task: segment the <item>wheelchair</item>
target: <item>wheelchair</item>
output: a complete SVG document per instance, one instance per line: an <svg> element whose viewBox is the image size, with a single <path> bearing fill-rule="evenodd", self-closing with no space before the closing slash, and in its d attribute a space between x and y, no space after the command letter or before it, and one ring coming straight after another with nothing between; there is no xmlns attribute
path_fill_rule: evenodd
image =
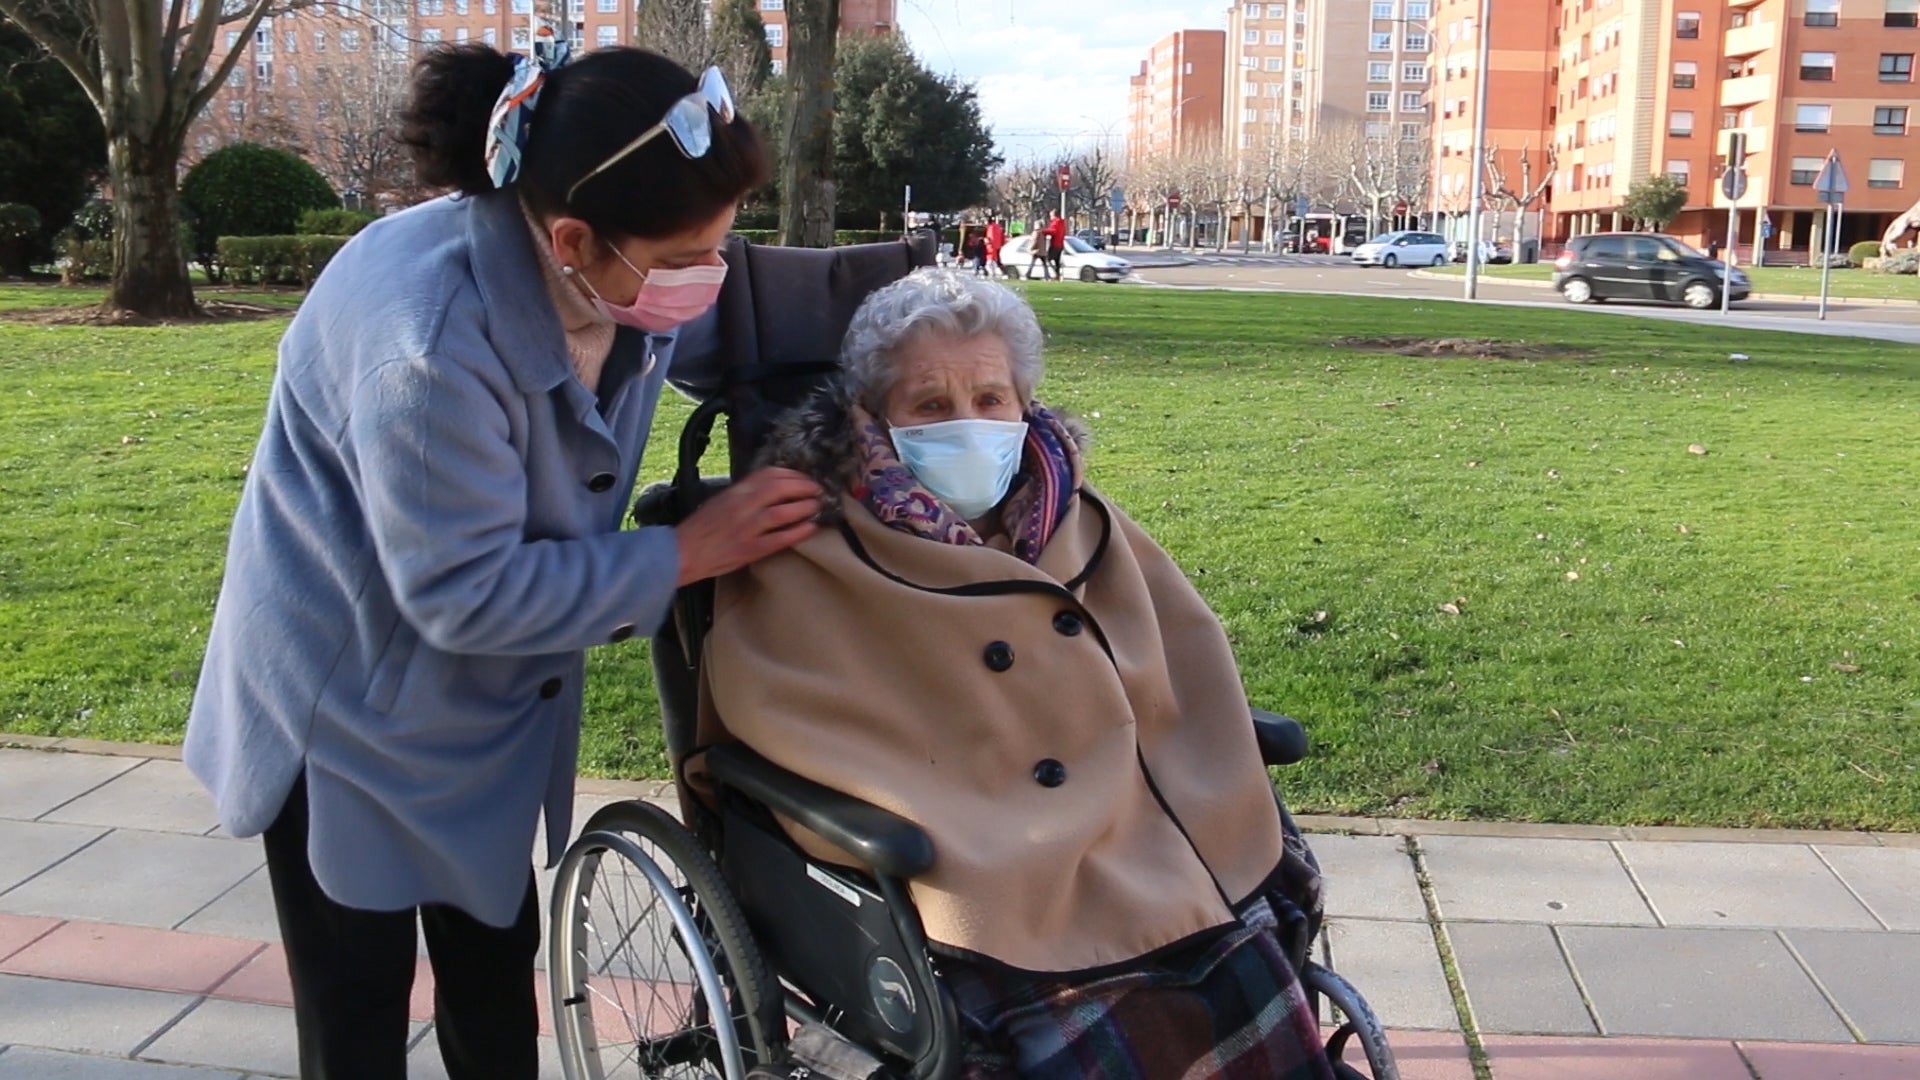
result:
<svg viewBox="0 0 1920 1080"><path fill-rule="evenodd" d="M620 802L594 813L563 857L553 883L547 975L561 1065L568 1080L640 1077L679 1080L744 1080L751 1068L838 1080L953 1080L961 1070L963 1041L955 1003L937 975L941 957L930 947L906 887L939 857L927 835L914 823L779 768L741 744L708 748L701 761L714 798L693 798L683 768L694 738L701 642L711 616L712 582L682 588L651 652L668 748L678 783L683 820L653 802ZM933 237L925 233L899 242L823 250L759 247L735 239L723 250L730 269L716 311L723 385L697 408L681 434L675 477L642 493L633 514L640 524L676 524L726 480L701 476L701 462L724 415L731 475L743 475L778 416L827 376L854 310L871 291L935 260ZM1348 1042L1357 1040L1373 1080L1398 1080L1398 1071L1378 1020L1354 987L1310 958L1320 913L1297 914L1285 949L1322 1021L1339 1020L1327 1046L1340 1076L1363 1075L1341 1062ZM1307 753L1305 731L1292 719L1254 710L1257 741L1267 765L1294 764ZM788 838L780 819L799 824L853 857L863 870L812 859ZM1288 839L1317 874L1317 866L1276 795Z"/></svg>

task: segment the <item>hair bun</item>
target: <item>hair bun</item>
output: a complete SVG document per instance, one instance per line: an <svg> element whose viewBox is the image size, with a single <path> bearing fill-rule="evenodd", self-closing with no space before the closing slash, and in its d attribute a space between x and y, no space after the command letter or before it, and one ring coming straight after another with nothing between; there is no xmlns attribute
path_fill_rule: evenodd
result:
<svg viewBox="0 0 1920 1080"><path fill-rule="evenodd" d="M410 150L418 182L431 187L456 189L470 195L491 191L494 187L485 162L485 143L491 113L501 92L514 75L513 59L484 44L469 43L435 48L414 67L407 105L400 114L399 141Z"/></svg>

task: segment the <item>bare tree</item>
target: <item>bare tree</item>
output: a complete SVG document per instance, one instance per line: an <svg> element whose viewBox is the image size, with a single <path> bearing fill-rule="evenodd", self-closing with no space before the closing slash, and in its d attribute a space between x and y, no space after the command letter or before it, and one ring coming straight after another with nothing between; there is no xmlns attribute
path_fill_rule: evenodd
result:
<svg viewBox="0 0 1920 1080"><path fill-rule="evenodd" d="M99 114L107 134L109 175L114 195L114 273L105 310L150 316L187 317L198 313L179 236L180 217L177 178L189 128L247 51L236 48L210 66L217 37L229 27L245 42L273 12L307 4L305 0L0 0L0 16L18 27L71 72Z"/></svg>
<svg viewBox="0 0 1920 1080"><path fill-rule="evenodd" d="M1077 204L1085 211L1090 227L1098 228L1098 222L1105 218L1109 224L1108 232L1116 231L1109 194L1120 184L1119 158L1111 143L1099 140L1082 150L1070 160L1074 185L1070 193L1070 204Z"/></svg>
<svg viewBox="0 0 1920 1080"><path fill-rule="evenodd" d="M370 199L411 190L413 183L410 157L396 135L397 118L407 95L408 75L405 65L379 60L373 63L357 63L320 68L314 72L310 100L314 109L312 158L339 188L359 192Z"/></svg>
<svg viewBox="0 0 1920 1080"><path fill-rule="evenodd" d="M832 244L836 190L834 167L834 70L840 0L789 0L786 6L789 61L786 80L788 98L784 112L786 156L782 163L781 243L791 246L827 247Z"/></svg>
<svg viewBox="0 0 1920 1080"><path fill-rule="evenodd" d="M1524 238L1526 212L1543 199L1558 169L1558 148L1551 143L1545 148L1544 168L1536 183L1534 176L1534 156L1529 144L1524 144L1519 152L1520 183L1517 188L1509 186L1506 168L1501 164L1499 147L1497 143L1488 146L1485 160L1486 178L1485 187L1488 197L1500 205L1509 206L1515 213L1515 245ZM1542 234L1536 222L1535 239Z"/></svg>
<svg viewBox="0 0 1920 1080"><path fill-rule="evenodd" d="M699 0L649 0L641 5L636 28L635 43L666 56L692 71L699 72L714 64L714 51L708 31L706 4Z"/></svg>

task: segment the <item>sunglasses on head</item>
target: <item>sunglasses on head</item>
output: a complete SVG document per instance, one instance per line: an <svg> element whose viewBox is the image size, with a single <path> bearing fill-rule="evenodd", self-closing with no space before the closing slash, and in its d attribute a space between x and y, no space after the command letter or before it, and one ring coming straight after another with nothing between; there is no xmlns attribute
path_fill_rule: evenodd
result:
<svg viewBox="0 0 1920 1080"><path fill-rule="evenodd" d="M735 104L723 75L717 67L710 67L703 74L695 91L674 103L659 122L643 132L573 184L567 192L566 201L571 202L574 195L583 184L609 169L663 133L670 137L683 156L693 160L705 156L712 147L715 114L723 125L735 119Z"/></svg>

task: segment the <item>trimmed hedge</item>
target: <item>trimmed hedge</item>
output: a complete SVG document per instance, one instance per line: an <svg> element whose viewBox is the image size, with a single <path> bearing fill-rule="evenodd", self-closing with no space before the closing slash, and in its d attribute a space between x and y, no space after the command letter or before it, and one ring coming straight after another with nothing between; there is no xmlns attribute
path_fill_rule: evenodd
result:
<svg viewBox="0 0 1920 1080"><path fill-rule="evenodd" d="M310 286L332 258L348 241L348 237L319 235L250 236L228 236L220 238L217 244L220 263L236 283L250 285Z"/></svg>
<svg viewBox="0 0 1920 1080"><path fill-rule="evenodd" d="M353 236L377 219L378 215L368 212L345 209L309 209L299 215L294 231L296 235L311 236Z"/></svg>
<svg viewBox="0 0 1920 1080"><path fill-rule="evenodd" d="M1848 259L1855 266L1864 266L1867 259L1872 258L1877 259L1882 255L1879 241L1863 241L1852 245L1847 252Z"/></svg>

